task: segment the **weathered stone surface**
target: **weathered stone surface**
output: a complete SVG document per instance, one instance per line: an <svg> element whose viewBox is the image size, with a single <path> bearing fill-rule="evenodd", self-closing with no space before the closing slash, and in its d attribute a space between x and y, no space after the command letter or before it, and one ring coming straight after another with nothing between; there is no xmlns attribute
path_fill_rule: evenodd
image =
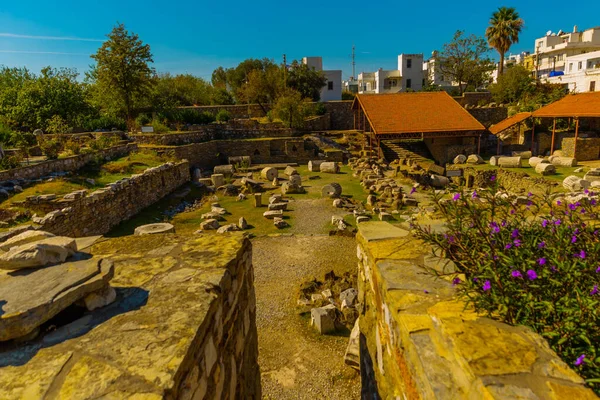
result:
<svg viewBox="0 0 600 400"><path fill-rule="evenodd" d="M569 167L573 167L577 166L577 161L575 158L569 157L562 157L556 156L550 158L550 161L553 165L558 166Z"/></svg>
<svg viewBox="0 0 600 400"><path fill-rule="evenodd" d="M380 221L388 221L393 220L393 215L389 213L385 212L381 212L380 211L379 216Z"/></svg>
<svg viewBox="0 0 600 400"><path fill-rule="evenodd" d="M358 295L358 291L354 288L350 288L340 293L340 302L347 302L345 303L349 306L353 306L354 305Z"/></svg>
<svg viewBox="0 0 600 400"><path fill-rule="evenodd" d="M218 165L220 166L215 166L213 170L214 174L221 174L225 176L232 176L234 173L234 166L232 165Z"/></svg>
<svg viewBox="0 0 600 400"><path fill-rule="evenodd" d="M238 224L238 227L242 230L248 229L248 224L245 218L244 217L240 217Z"/></svg>
<svg viewBox="0 0 600 400"><path fill-rule="evenodd" d="M324 307L320 307L311 309L311 323L320 334L325 334L330 333L335 331L334 319L330 316L330 312Z"/></svg>
<svg viewBox="0 0 600 400"><path fill-rule="evenodd" d="M528 159L532 157L532 152L530 151L513 151L512 154L513 157L520 157L523 159Z"/></svg>
<svg viewBox="0 0 600 400"><path fill-rule="evenodd" d="M212 176L211 174L211 179L214 186L218 188L219 187L223 186L225 183L225 179L223 174L213 174Z"/></svg>
<svg viewBox="0 0 600 400"><path fill-rule="evenodd" d="M446 187L449 183L450 182L448 178L440 175L431 175L431 185L434 187L441 188Z"/></svg>
<svg viewBox="0 0 600 400"><path fill-rule="evenodd" d="M23 336L27 334L87 294L105 287L113 276L113 266L111 262L95 258L87 260L69 262L46 268L32 270L27 273L13 275L5 274L0 274L0 291L2 298L2 314L0 314L0 342Z"/></svg>
<svg viewBox="0 0 600 400"><path fill-rule="evenodd" d="M280 229L284 228L288 226L287 222L280 217L274 217L274 226L279 229Z"/></svg>
<svg viewBox="0 0 600 400"><path fill-rule="evenodd" d="M278 177L278 172L276 168L270 167L266 167L261 170L261 177L266 180L269 181L274 181L272 180Z"/></svg>
<svg viewBox="0 0 600 400"><path fill-rule="evenodd" d="M326 185L322 187L321 194L322 192L322 197L334 198L338 198L341 196L342 192L342 188L340 184L334 182Z"/></svg>
<svg viewBox="0 0 600 400"><path fill-rule="evenodd" d="M273 219L276 217L282 217L283 215L283 211L281 210L273 210L271 211L267 211L263 213L263 216L268 219Z"/></svg>
<svg viewBox="0 0 600 400"><path fill-rule="evenodd" d="M114 288L107 284L104 288L88 294L84 297L84 301L86 308L90 311L106 306L114 302L116 298L116 292Z"/></svg>
<svg viewBox="0 0 600 400"><path fill-rule="evenodd" d="M334 199L332 205L337 208L342 208L344 203L342 199Z"/></svg>
<svg viewBox="0 0 600 400"><path fill-rule="evenodd" d="M140 226L135 229L134 234L136 235L159 234L168 233L172 233L176 231L173 225L169 223L155 223L153 224L149 224Z"/></svg>
<svg viewBox="0 0 600 400"><path fill-rule="evenodd" d="M220 225L218 221L215 219L208 219L200 224L200 230L204 230L202 231L209 230L215 230L219 229Z"/></svg>
<svg viewBox="0 0 600 400"><path fill-rule="evenodd" d="M357 216L356 218L356 222L359 223L367 222L370 221L370 217L366 216Z"/></svg>
<svg viewBox="0 0 600 400"><path fill-rule="evenodd" d="M288 180L291 185L300 186L302 186L302 179L300 175L296 174L289 176L289 180Z"/></svg>
<svg viewBox="0 0 600 400"><path fill-rule="evenodd" d="M284 171L285 172L283 173L289 177L293 175L297 175L299 174L297 170L295 168L291 166L287 166Z"/></svg>
<svg viewBox="0 0 600 400"><path fill-rule="evenodd" d="M544 160L543 158L537 157L530 157L528 161L529 165L534 168Z"/></svg>
<svg viewBox="0 0 600 400"><path fill-rule="evenodd" d="M600 181L600 168L592 168L584 175L584 179L587 181L591 182Z"/></svg>
<svg viewBox="0 0 600 400"><path fill-rule="evenodd" d="M324 160L312 160L308 162L308 170L311 172L320 172L320 165L325 162L327 162Z"/></svg>
<svg viewBox="0 0 600 400"><path fill-rule="evenodd" d="M520 156L516 156L518 157L500 157L498 160L498 165L499 167L508 168L521 168L522 164L521 165L522 160Z"/></svg>
<svg viewBox="0 0 600 400"><path fill-rule="evenodd" d="M498 166L498 160L505 156L498 155L494 155L496 156L491 156L489 161L490 165L494 166Z"/></svg>
<svg viewBox="0 0 600 400"><path fill-rule="evenodd" d="M13 247L17 247L25 244L34 242L38 241L55 236L54 234L48 232L36 230L29 230L22 233L16 235L6 241L0 245L0 250L5 251L9 251Z"/></svg>
<svg viewBox="0 0 600 400"><path fill-rule="evenodd" d="M472 154L470 155L469 155L466 161L467 163L472 164L484 164L485 162L482 157L477 154Z"/></svg>
<svg viewBox="0 0 600 400"><path fill-rule="evenodd" d="M9 239L10 239L22 233L30 230L34 230L33 226L31 225L21 225L4 232L0 232L0 243L3 243Z"/></svg>
<svg viewBox="0 0 600 400"><path fill-rule="evenodd" d="M357 319L353 328L350 335L348 345L344 356L344 360L345 364L359 371L360 369L360 340L359 342L360 334L359 319Z"/></svg>
<svg viewBox="0 0 600 400"><path fill-rule="evenodd" d="M279 203L270 203L268 206L268 210L287 210L288 203L286 202L281 202Z"/></svg>
<svg viewBox="0 0 600 400"><path fill-rule="evenodd" d="M11 270L15 270L27 268L35 268L45 266L51 264L63 262L77 251L76 243L74 239L65 237L56 236L16 247L12 247L8 252L0 256L0 269Z"/></svg>
<svg viewBox="0 0 600 400"><path fill-rule="evenodd" d="M255 193L254 196L254 207L262 207L262 193Z"/></svg>
<svg viewBox="0 0 600 400"><path fill-rule="evenodd" d="M217 229L217 233L222 234L224 233L237 231L242 230L235 224L226 224L228 225L221 226L221 227Z"/></svg>
<svg viewBox="0 0 600 400"><path fill-rule="evenodd" d="M539 163L535 166L535 170L537 174L538 173L542 175L551 175L556 173L556 167L552 164Z"/></svg>
<svg viewBox="0 0 600 400"><path fill-rule="evenodd" d="M319 168L320 172L337 174L340 170L339 165L335 162L324 162L320 164Z"/></svg>
<svg viewBox="0 0 600 400"><path fill-rule="evenodd" d="M467 159L468 158L464 155L460 154L456 156L453 161L453 164L462 164L466 163Z"/></svg>
<svg viewBox="0 0 600 400"><path fill-rule="evenodd" d="M572 175L570 176L569 176L563 180L563 187L566 189L570 191L580 191L589 188L590 184L590 182L573 175Z"/></svg>
<svg viewBox="0 0 600 400"><path fill-rule="evenodd" d="M295 185L288 181L285 181L281 186L281 193L285 195L286 194L300 194L305 193L305 189L300 185Z"/></svg>

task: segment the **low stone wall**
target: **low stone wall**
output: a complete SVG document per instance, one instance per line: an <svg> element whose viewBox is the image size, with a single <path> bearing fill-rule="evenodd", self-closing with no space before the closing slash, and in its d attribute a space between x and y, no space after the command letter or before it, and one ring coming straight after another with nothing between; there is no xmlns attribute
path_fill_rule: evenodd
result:
<svg viewBox="0 0 600 400"><path fill-rule="evenodd" d="M199 130L164 134L139 134L133 135L134 140L140 144L163 145L182 145L194 143L200 143L215 140L248 139L255 138L289 137L294 135L294 131L288 128L276 129L257 129L235 128L223 125L215 124L211 124L197 129Z"/></svg>
<svg viewBox="0 0 600 400"><path fill-rule="evenodd" d="M202 143L196 143L182 146L170 147L153 147L154 151L181 159L189 160L190 166L209 169L217 165L228 164L228 158L238 156L249 156L253 164L263 164L293 162L304 163L315 158L315 153L305 142L303 138L279 138L248 140L218 140Z"/></svg>
<svg viewBox="0 0 600 400"><path fill-rule="evenodd" d="M577 151L574 155L575 137L564 137L561 142L561 149L565 157L573 157L580 161L598 160L600 155L600 138L578 138L577 143Z"/></svg>
<svg viewBox="0 0 600 400"><path fill-rule="evenodd" d="M258 118L266 116L265 112L261 106L257 104L249 104L247 105L220 105L208 106L186 107L180 107L180 109L192 110L201 113L206 112L216 116L219 111L224 110L228 112L232 118ZM263 105L263 106L266 111L270 111L271 107L269 104Z"/></svg>
<svg viewBox="0 0 600 400"><path fill-rule="evenodd" d="M542 195L549 189L559 185L558 181L551 181L541 176L537 177L533 177L525 173L501 168L494 170L478 170L467 167L463 169L463 175L467 188L484 188L488 187L492 184L491 177L496 176L496 183L511 193L520 194L524 194L530 192ZM522 160L523 167L527 162L527 160ZM459 166L453 166L452 169L459 168Z"/></svg>
<svg viewBox="0 0 600 400"><path fill-rule="evenodd" d="M0 171L0 181L16 179L24 179L29 180L34 179L54 173L59 172L66 172L75 171L81 168L87 164L99 158L106 160L121 157L128 154L133 151L137 150L137 144L130 144L119 145L92 153L88 153L55 160L51 160L28 166L2 171Z"/></svg>
<svg viewBox="0 0 600 400"><path fill-rule="evenodd" d="M331 122L330 129L333 130L350 130L354 129L354 117L352 109L353 100L345 100L341 101L334 101L324 102L323 104L325 108L330 115Z"/></svg>
<svg viewBox="0 0 600 400"><path fill-rule="evenodd" d="M318 116L307 119L304 124L303 130L308 131L322 131L329 130L331 125L331 114L327 113L321 116Z"/></svg>
<svg viewBox="0 0 600 400"><path fill-rule="evenodd" d="M34 341L20 346L0 348L0 398L5 400L58 398L79 399L106 398L153 399L261 399L261 392L256 321L256 302L251 242L239 232L225 235L204 235L191 238L170 234L120 237L101 242L91 248L92 255L113 260L115 275L111 282L117 293L116 301L109 306L97 309L67 325L58 325Z"/></svg>
<svg viewBox="0 0 600 400"><path fill-rule="evenodd" d="M442 165L446 163L452 162L455 157L460 154L464 154L468 156L470 154L477 153L477 149L476 138L468 137L464 137L462 138L445 138L425 139L424 142L434 159Z"/></svg>
<svg viewBox="0 0 600 400"><path fill-rule="evenodd" d="M167 163L160 166L147 169L144 173L125 178L88 194L84 191L79 191L54 200L46 201L45 207L54 206L55 211L50 212L43 217L34 217L33 221L40 225L40 229L59 235L74 237L79 237L105 234L118 224L132 217L145 208L153 204L177 188L190 180L190 167L187 160L176 164ZM35 198L27 200L35 203ZM37 202L44 202L41 198Z"/></svg>
<svg viewBox="0 0 600 400"><path fill-rule="evenodd" d="M483 125L488 128L492 125L496 124L508 117L508 107L479 107L477 108L467 108L467 111Z"/></svg>
<svg viewBox="0 0 600 400"><path fill-rule="evenodd" d="M466 92L461 96L454 96L453 98L460 104L464 107L468 105L471 106L477 106L483 103L488 103L492 101L492 96L490 92Z"/></svg>
<svg viewBox="0 0 600 400"><path fill-rule="evenodd" d="M358 241L360 318L360 357L363 398L454 399L512 399L516 398L563 399L571 398L590 399L596 398L592 391L583 386L583 379L573 371L551 350L543 339L528 328L509 326L478 315L455 297L455 290L450 282L427 273L423 265L440 270L442 260L425 255L425 246L408 233L385 222L367 222L359 225Z"/></svg>

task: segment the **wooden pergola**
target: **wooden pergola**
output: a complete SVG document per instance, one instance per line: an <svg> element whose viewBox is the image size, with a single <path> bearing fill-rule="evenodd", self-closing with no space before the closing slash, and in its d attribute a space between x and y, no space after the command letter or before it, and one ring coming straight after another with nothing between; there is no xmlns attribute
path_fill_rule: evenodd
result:
<svg viewBox="0 0 600 400"><path fill-rule="evenodd" d="M518 130L524 122L531 117L531 113L527 112L522 112L524 113L519 113L503 120L496 124L492 125L488 130L497 137L497 154L499 154L501 141L505 141L510 135L516 125ZM534 139L532 135L532 141L531 150L533 153L533 143ZM510 134L505 134L508 132Z"/></svg>

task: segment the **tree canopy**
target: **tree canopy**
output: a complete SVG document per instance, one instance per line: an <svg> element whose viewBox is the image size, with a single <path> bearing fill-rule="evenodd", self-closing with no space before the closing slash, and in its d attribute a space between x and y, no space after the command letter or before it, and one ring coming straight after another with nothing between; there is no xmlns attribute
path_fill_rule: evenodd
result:
<svg viewBox="0 0 600 400"><path fill-rule="evenodd" d="M513 44L518 42L520 33L524 25L523 21L519 16L515 8L509 7L501 7L493 13L486 31L486 37L490 46L498 51L500 57L500 61L498 71L499 76L503 74L504 68L504 63L505 55Z"/></svg>

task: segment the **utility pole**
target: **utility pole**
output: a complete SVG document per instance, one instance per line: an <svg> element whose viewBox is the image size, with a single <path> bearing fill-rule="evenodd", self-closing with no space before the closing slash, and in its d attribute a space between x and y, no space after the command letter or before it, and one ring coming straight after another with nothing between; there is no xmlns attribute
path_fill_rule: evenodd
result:
<svg viewBox="0 0 600 400"><path fill-rule="evenodd" d="M284 76L284 88L287 88L287 69L286 54L283 54L283 58Z"/></svg>
<svg viewBox="0 0 600 400"><path fill-rule="evenodd" d="M352 80L356 79L355 78L355 46L353 43L352 48Z"/></svg>

